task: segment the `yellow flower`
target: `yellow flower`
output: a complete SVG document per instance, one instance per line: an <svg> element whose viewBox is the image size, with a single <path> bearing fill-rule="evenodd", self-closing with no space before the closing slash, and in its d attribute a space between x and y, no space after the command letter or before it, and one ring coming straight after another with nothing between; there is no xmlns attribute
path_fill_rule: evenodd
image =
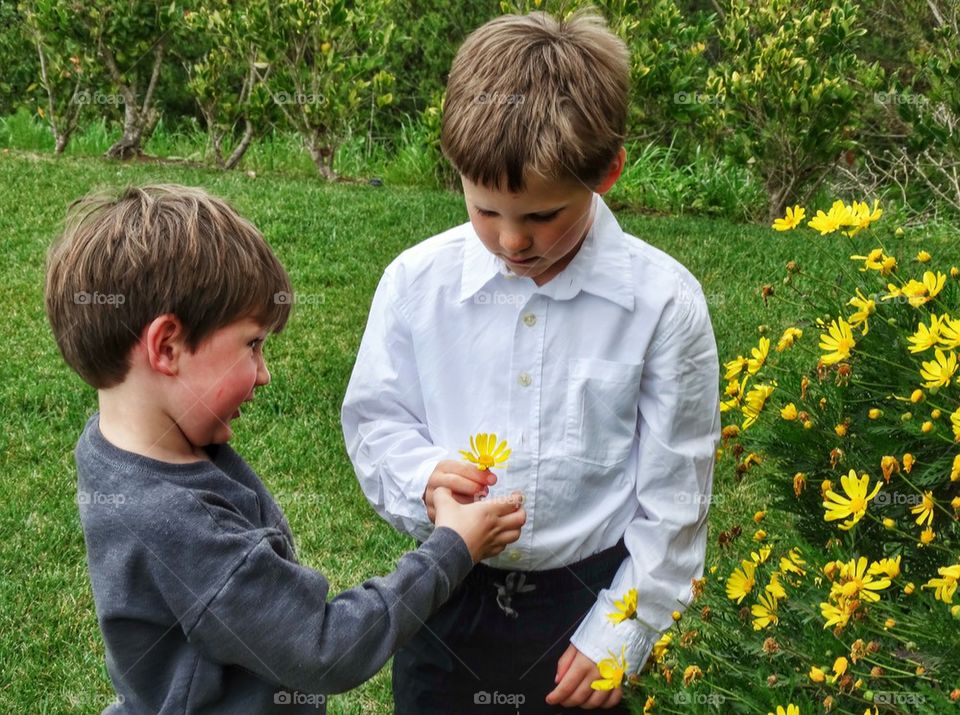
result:
<svg viewBox="0 0 960 715"><path fill-rule="evenodd" d="M779 574L775 572L771 574L769 584L765 587L765 591L769 593L779 600L783 600L787 598L787 594L779 580Z"/></svg>
<svg viewBox="0 0 960 715"><path fill-rule="evenodd" d="M796 496L799 497L801 493L805 490L806 486L806 476L803 472L799 472L794 475L793 482L793 488Z"/></svg>
<svg viewBox="0 0 960 715"><path fill-rule="evenodd" d="M857 219L854 215L850 208L845 205L842 201L838 200L833 203L828 213L824 213L822 210L818 210L816 216L806 225L819 231L821 236L832 233L844 226L853 226L857 223Z"/></svg>
<svg viewBox="0 0 960 715"><path fill-rule="evenodd" d="M869 419L874 420L878 419L882 416L883 412L878 408L871 408L868 412Z"/></svg>
<svg viewBox="0 0 960 715"><path fill-rule="evenodd" d="M935 505L931 491L924 491L922 502L910 509L911 513L920 515L916 519L915 523L922 526L925 522L927 526L931 526L932 522Z"/></svg>
<svg viewBox="0 0 960 715"><path fill-rule="evenodd" d="M800 715L799 707L793 704L788 704L786 709L782 706L778 705L777 708L776 713L770 712L766 715Z"/></svg>
<svg viewBox="0 0 960 715"><path fill-rule="evenodd" d="M888 517L884 517L882 521L882 525L887 529L891 529L895 526L895 522L892 518Z"/></svg>
<svg viewBox="0 0 960 715"><path fill-rule="evenodd" d="M747 368L748 374L755 375L765 363L767 357L769 352L770 342L769 338L761 337L759 341L759 347L751 349L752 358L748 359L747 364Z"/></svg>
<svg viewBox="0 0 960 715"><path fill-rule="evenodd" d="M923 386L928 388L949 386L957 370L957 357L955 353L951 352L947 355L941 350L938 347L935 351L936 361L926 361L922 363L921 372L921 376L925 381Z"/></svg>
<svg viewBox="0 0 960 715"><path fill-rule="evenodd" d="M885 255L881 248L875 248L866 256L856 255L850 256L850 260L860 260L864 261L864 266L858 270L862 272L869 270L881 271L883 267L883 262Z"/></svg>
<svg viewBox="0 0 960 715"><path fill-rule="evenodd" d="M766 516L766 512L763 510L755 512L753 519L756 523L760 523Z"/></svg>
<svg viewBox="0 0 960 715"><path fill-rule="evenodd" d="M920 250L916 256L916 261L923 263L929 262L931 259L931 254L924 250Z"/></svg>
<svg viewBox="0 0 960 715"><path fill-rule="evenodd" d="M784 332L777 344L776 349L778 352L782 352L786 349L793 346L796 339L802 337L803 331L797 328L789 327Z"/></svg>
<svg viewBox="0 0 960 715"><path fill-rule="evenodd" d="M738 357L724 364L725 370L726 370L724 378L726 380L732 380L738 377L746 368L748 360L742 356L738 356Z"/></svg>
<svg viewBox="0 0 960 715"><path fill-rule="evenodd" d="M702 678L703 674L702 669L697 665L693 664L686 667L683 674L683 682L684 686L688 686L698 678Z"/></svg>
<svg viewBox="0 0 960 715"><path fill-rule="evenodd" d="M941 344L944 348L951 349L960 347L960 319L953 319L945 314L940 317L939 328L939 339Z"/></svg>
<svg viewBox="0 0 960 715"><path fill-rule="evenodd" d="M912 336L908 337L908 342L912 344L908 348L911 353L916 353L924 351L937 345L941 339L941 331L943 327L950 318L945 315L938 317L935 313L930 316L930 327L923 323L919 324L916 331Z"/></svg>
<svg viewBox="0 0 960 715"><path fill-rule="evenodd" d="M825 619L824 629L834 625L842 628L846 626L852 614L856 608L856 602L843 601L837 606L827 602L822 602L820 605L822 615Z"/></svg>
<svg viewBox="0 0 960 715"><path fill-rule="evenodd" d="M885 481L889 482L892 475L896 473L900 473L900 465L896 457L888 455L881 458L881 468Z"/></svg>
<svg viewBox="0 0 960 715"><path fill-rule="evenodd" d="M951 414L951 422L952 428L956 441L960 441L960 407ZM956 480L952 475L951 479L956 482Z"/></svg>
<svg viewBox="0 0 960 715"><path fill-rule="evenodd" d="M805 571L802 567L806 562L800 556L799 551L795 548L790 551L786 557L781 557L780 562L780 572L787 574L792 573L801 576L805 575Z"/></svg>
<svg viewBox="0 0 960 715"><path fill-rule="evenodd" d="M846 436L848 429L846 424L839 424L835 426L834 430L838 437L842 437Z"/></svg>
<svg viewBox="0 0 960 715"><path fill-rule="evenodd" d="M848 358L851 350L855 347L856 343L853 337L850 325L842 318L841 318L830 323L829 334L821 332L819 348L829 353L821 358L824 365L831 365Z"/></svg>
<svg viewBox="0 0 960 715"><path fill-rule="evenodd" d="M769 556L773 548L769 546L763 546L758 549L758 552L751 552L751 558L755 563L760 564L765 563Z"/></svg>
<svg viewBox="0 0 960 715"><path fill-rule="evenodd" d="M668 648L672 640L672 636L669 632L662 635L654 645L652 651L651 655L658 663L662 662L668 650Z"/></svg>
<svg viewBox="0 0 960 715"><path fill-rule="evenodd" d="M816 683L823 683L825 680L825 672L820 668L816 666L812 666L810 670L809 676L812 681Z"/></svg>
<svg viewBox="0 0 960 715"><path fill-rule="evenodd" d="M869 331L868 318L876 312L876 305L875 301L864 296L859 288L856 289L857 296L851 299L847 304L858 308L857 312L850 316L848 321L852 328L862 324L862 333L865 337Z"/></svg>
<svg viewBox="0 0 960 715"><path fill-rule="evenodd" d="M494 466L501 466L505 464L511 453L505 440L497 443L497 434L480 433L475 436L470 436L471 453L459 449L461 455L468 461L476 465L481 471L489 469Z"/></svg>
<svg viewBox="0 0 960 715"><path fill-rule="evenodd" d="M936 532L932 529L933 528L929 526L923 530L920 535L920 545L923 546L928 545L934 541L936 537Z"/></svg>
<svg viewBox="0 0 960 715"><path fill-rule="evenodd" d="M868 572L868 558L861 556L842 565L839 581L835 582L831 588L831 597L844 600L855 599L863 601L879 601L879 595L875 592L890 587L890 580L886 578L874 578L875 574Z"/></svg>
<svg viewBox="0 0 960 715"><path fill-rule="evenodd" d="M960 453L954 457L952 465L950 479L952 481L956 481L960 480Z"/></svg>
<svg viewBox="0 0 960 715"><path fill-rule="evenodd" d="M591 683L591 688L595 690L612 690L621 686L624 674L627 668L627 663L625 659L625 647L622 647L619 659L610 651L611 658L603 659L597 664L601 677Z"/></svg>
<svg viewBox="0 0 960 715"><path fill-rule="evenodd" d="M729 599L736 600L738 604L742 601L745 596L751 592L755 584L755 577L756 563L752 561L744 560L741 563L741 568L735 570L728 579L726 585L726 594Z"/></svg>
<svg viewBox="0 0 960 715"><path fill-rule="evenodd" d="M902 458L903 469L907 474L911 473L915 460L914 456L910 453L905 453Z"/></svg>
<svg viewBox="0 0 960 715"><path fill-rule="evenodd" d="M775 384L773 385L756 385L748 392L745 399L745 403L741 409L746 418L741 426L745 430L755 422L769 397L775 389Z"/></svg>
<svg viewBox="0 0 960 715"><path fill-rule="evenodd" d="M767 534L764 530L760 529L755 531L753 538L757 541L760 542L766 539Z"/></svg>
<svg viewBox="0 0 960 715"><path fill-rule="evenodd" d="M778 231L784 231L791 230L797 227L803 219L805 215L805 209L796 204L794 207L787 207L785 217L775 219L771 227Z"/></svg>
<svg viewBox="0 0 960 715"><path fill-rule="evenodd" d="M914 592L915 588L914 583L910 582L905 585L905 586L903 590L904 594L909 595L910 595Z"/></svg>
<svg viewBox="0 0 960 715"><path fill-rule="evenodd" d="M882 297L882 300L890 300L901 296L907 298L911 306L918 307L924 304L939 294L946 282L946 276L938 271L935 275L931 270L924 273L922 283L912 279L904 286L900 288L892 284L888 284L888 295Z"/></svg>
<svg viewBox="0 0 960 715"><path fill-rule="evenodd" d="M872 213L866 202L853 202L849 209L852 219L854 227L852 230L844 232L847 236L852 237L861 230L867 228L873 222L877 221L882 215L883 211L879 207L879 201L875 200Z"/></svg>
<svg viewBox="0 0 960 715"><path fill-rule="evenodd" d="M846 673L848 666L848 662L846 657L840 656L835 661L833 668L834 675L829 678L831 683L836 682L838 678L839 678Z"/></svg>
<svg viewBox="0 0 960 715"><path fill-rule="evenodd" d="M644 706L643 713L647 715L653 711L656 702L654 696L647 696Z"/></svg>
<svg viewBox="0 0 960 715"><path fill-rule="evenodd" d="M960 577L960 563L949 566L937 568L941 577L931 579L925 584L920 588L936 588L935 597L936 599L948 604L952 603Z"/></svg>
<svg viewBox="0 0 960 715"><path fill-rule="evenodd" d="M775 595L768 593L761 593L759 596L759 602L751 606L751 614L754 616L753 625L754 630L760 630L767 627L771 624L778 624L778 619L777 610L778 602Z"/></svg>
<svg viewBox="0 0 960 715"><path fill-rule="evenodd" d="M785 420L792 421L797 419L798 411L794 403L790 402L780 410L781 417Z"/></svg>
<svg viewBox="0 0 960 715"><path fill-rule="evenodd" d="M634 617L636 612L638 595L636 588L631 588L625 594L622 601L614 601L614 605L617 611L612 613L608 613L607 617L612 623L617 624Z"/></svg>
<svg viewBox="0 0 960 715"><path fill-rule="evenodd" d="M823 505L826 510L824 520L829 521L851 517L838 526L842 530L848 530L860 520L866 512L868 502L873 499L881 488L879 480L872 492L868 495L869 477L866 473L861 478L857 477L855 470L851 469L848 475L841 476L841 484L846 497L839 495L831 489L826 491Z"/></svg>
<svg viewBox="0 0 960 715"><path fill-rule="evenodd" d="M889 578L894 578L900 574L900 570L901 556L899 555L894 558L885 558L871 564L868 570L868 574L884 574Z"/></svg>

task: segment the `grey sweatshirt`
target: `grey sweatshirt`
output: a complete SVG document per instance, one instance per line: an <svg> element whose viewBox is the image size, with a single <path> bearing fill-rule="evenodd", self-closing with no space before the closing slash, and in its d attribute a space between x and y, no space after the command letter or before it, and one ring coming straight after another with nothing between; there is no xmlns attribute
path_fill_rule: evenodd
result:
<svg viewBox="0 0 960 715"><path fill-rule="evenodd" d="M469 551L456 531L439 527L417 551L404 555L391 575L372 579L327 601L329 585L322 573L298 564L289 527L280 509L255 473L228 444L206 447L212 462L170 464L125 451L109 443L99 430L99 414L91 416L77 444L78 500L96 611L106 648L107 668L118 697L105 713L325 713L325 695L353 688L376 673L393 654L449 596L473 567Z"/></svg>

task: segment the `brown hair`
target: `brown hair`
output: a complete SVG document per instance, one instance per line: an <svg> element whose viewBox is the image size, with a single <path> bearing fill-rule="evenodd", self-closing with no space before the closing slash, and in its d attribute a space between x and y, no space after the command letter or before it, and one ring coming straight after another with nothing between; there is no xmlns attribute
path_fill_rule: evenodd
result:
<svg viewBox="0 0 960 715"><path fill-rule="evenodd" d="M509 192L522 191L527 170L549 179L571 178L593 188L603 178L624 141L629 91L629 53L623 41L611 32L604 18L588 7L561 21L542 12L496 17L471 33L458 51L451 68L444 105L441 139L443 152L460 174L474 183L498 189L505 175Z"/></svg>
<svg viewBox="0 0 960 715"><path fill-rule="evenodd" d="M127 376L131 348L140 340L143 328L158 315L174 313L184 326L186 347L193 352L216 330L238 319L253 318L276 333L283 329L290 312L290 283L287 273L256 228L225 201L196 188L169 184L127 188L118 193L96 193L77 200L69 206L64 231L49 249L44 304L57 343L66 362L89 384L100 390L118 384Z"/></svg>

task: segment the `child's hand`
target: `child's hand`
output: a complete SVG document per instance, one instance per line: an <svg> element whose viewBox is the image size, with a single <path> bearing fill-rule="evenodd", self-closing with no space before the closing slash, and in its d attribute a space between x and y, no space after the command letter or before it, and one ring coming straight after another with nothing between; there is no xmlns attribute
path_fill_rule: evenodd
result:
<svg viewBox="0 0 960 715"><path fill-rule="evenodd" d="M622 698L622 687L607 691L591 689L591 683L602 677L596 664L571 644L558 661L557 678L557 687L546 698L546 702L551 705L558 705L565 708L581 707L585 709L609 709L619 704Z"/></svg>
<svg viewBox="0 0 960 715"><path fill-rule="evenodd" d="M450 490L455 500L462 504L471 503L486 495L489 486L495 483L497 478L491 472L478 470L475 466L466 463L453 460L444 460L439 462L430 476L423 496L423 500L427 508L428 518L436 524L434 497L434 492L437 487L444 487Z"/></svg>
<svg viewBox="0 0 960 715"><path fill-rule="evenodd" d="M438 487L433 493L436 515L435 522L437 527L445 526L454 529L463 538L475 563L502 552L506 546L519 538L520 530L526 519L525 511L522 507L522 494L516 491L507 498L500 498L463 504L457 500L447 487Z"/></svg>

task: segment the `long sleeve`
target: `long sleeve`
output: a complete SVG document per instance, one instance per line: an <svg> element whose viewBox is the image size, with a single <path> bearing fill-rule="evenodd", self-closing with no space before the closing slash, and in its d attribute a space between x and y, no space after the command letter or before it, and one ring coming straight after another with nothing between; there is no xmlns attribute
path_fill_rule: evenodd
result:
<svg viewBox="0 0 960 715"><path fill-rule="evenodd" d="M422 498L429 477L438 462L448 457L447 451L434 445L430 438L410 331L398 305L398 293L395 288L396 266L392 264L385 272L375 294L353 372L345 394L341 415L346 447L365 496L380 516L400 530L424 540L432 528Z"/></svg>
<svg viewBox="0 0 960 715"><path fill-rule="evenodd" d="M394 573L370 580L327 601L329 585L324 575L285 558L286 543L275 529L241 533L201 531L203 561L230 564L232 568L219 585L209 578L207 569L177 569L176 578L166 579L166 598L189 640L215 662L241 666L275 685L316 693L337 693L355 687L376 673L393 653L409 639L447 598L473 566L464 541L452 529L438 528L418 550L402 556Z"/></svg>
<svg viewBox="0 0 960 715"><path fill-rule="evenodd" d="M702 576L705 558L708 508L711 497L715 452L719 437L719 364L714 336L703 292L685 288L662 317L654 341L646 352L639 396L639 457L637 461L636 490L640 508L623 535L629 554L609 588L600 592L598 600L572 639L574 646L596 662L625 647L629 670L639 670L644 664L657 637L672 624L671 612L685 608L692 596L691 580ZM637 618L614 626L605 615L616 611L613 603L634 587L638 594Z"/></svg>

